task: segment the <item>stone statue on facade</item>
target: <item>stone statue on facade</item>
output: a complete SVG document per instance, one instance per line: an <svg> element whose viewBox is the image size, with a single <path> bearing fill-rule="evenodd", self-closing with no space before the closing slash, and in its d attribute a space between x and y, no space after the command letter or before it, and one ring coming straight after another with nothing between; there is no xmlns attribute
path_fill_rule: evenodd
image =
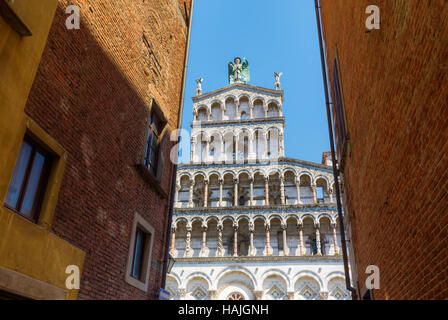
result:
<svg viewBox="0 0 448 320"><path fill-rule="evenodd" d="M200 78L196 80L197 84L196 95L197 96L202 94L202 84L203 78Z"/></svg>
<svg viewBox="0 0 448 320"><path fill-rule="evenodd" d="M243 58L243 62L239 57L234 58L234 63L230 62L228 64L228 70L229 82L230 84L235 83L242 83L246 84L250 79L249 63L248 62L245 58Z"/></svg>
<svg viewBox="0 0 448 320"><path fill-rule="evenodd" d="M281 77L283 73L281 71L280 73L274 72L275 80L275 90L281 90L280 77Z"/></svg>

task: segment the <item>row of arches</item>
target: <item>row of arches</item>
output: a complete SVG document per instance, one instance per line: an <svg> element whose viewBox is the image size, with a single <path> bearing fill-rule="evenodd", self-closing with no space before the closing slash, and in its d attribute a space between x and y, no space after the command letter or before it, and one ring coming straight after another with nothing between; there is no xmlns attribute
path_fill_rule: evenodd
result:
<svg viewBox="0 0 448 320"><path fill-rule="evenodd" d="M232 163L239 162L244 163L255 162L270 159L277 159L284 156L284 141L282 129L274 126L267 128L248 128L237 130L228 130L221 132L216 130L209 132L202 130L193 134L191 141L191 161L195 163Z"/></svg>
<svg viewBox="0 0 448 320"><path fill-rule="evenodd" d="M302 216L291 215L286 217L275 215L248 217L243 215L235 217L225 216L220 218L213 216L204 218L200 216L193 217L189 219L185 217L175 217L172 227L170 253L174 257L183 257L187 258L198 257L217 257L266 256L326 256L339 255L340 241L340 233L336 217L328 214L322 214L316 217L307 213Z"/></svg>
<svg viewBox="0 0 448 320"><path fill-rule="evenodd" d="M341 272L332 272L324 279L314 272L309 270L302 270L291 277L283 271L279 269L269 269L259 276L255 276L252 271L245 268L232 266L225 269L212 279L207 273L199 271L193 272L189 276L182 280L175 270L167 276L166 290L170 293L171 299L176 300L253 300L257 299L268 300L317 300L324 299L339 300L350 299L350 293L346 290L344 277Z"/></svg>
<svg viewBox="0 0 448 320"><path fill-rule="evenodd" d="M251 99L248 95L244 94L238 97L231 95L226 96L223 100L218 99L212 100L209 104L201 103L195 105L193 109L193 116L194 121L216 121L229 120L273 118L282 116L282 109L281 102L277 99L273 99L265 100L265 98L259 96Z"/></svg>
<svg viewBox="0 0 448 320"><path fill-rule="evenodd" d="M213 171L208 173L198 171L193 174L181 169L177 175L177 184L175 196L175 208L217 207L248 206L283 205L314 204L334 203L333 193L334 186L331 179L323 174L315 176L305 172L298 173L293 169L272 169L266 173L261 170L250 171L243 169L239 171L226 170L222 172Z"/></svg>

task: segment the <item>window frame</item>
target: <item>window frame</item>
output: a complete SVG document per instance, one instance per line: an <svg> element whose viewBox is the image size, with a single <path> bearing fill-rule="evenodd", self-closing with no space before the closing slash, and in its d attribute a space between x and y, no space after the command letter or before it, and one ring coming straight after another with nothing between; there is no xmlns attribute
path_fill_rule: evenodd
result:
<svg viewBox="0 0 448 320"><path fill-rule="evenodd" d="M154 242L155 236L155 229L139 214L135 212L131 233L127 264L125 276L125 281L129 284L145 292L148 291L152 258L152 250ZM137 235L137 231L139 230L143 231L146 235L147 242L142 256L142 262L140 278L135 278L133 275L134 258L135 254Z"/></svg>
<svg viewBox="0 0 448 320"><path fill-rule="evenodd" d="M17 166L17 162L19 159L20 152L25 143L31 147L31 152L26 164L26 167L22 183L21 184L18 198L15 207L8 203L6 197L5 199L4 206L10 210L31 221L37 223L41 215L41 211L45 196L45 194L49 184L50 173L54 162L54 155L45 148L35 139L26 132L22 141L16 161L11 179L8 186L7 197L12 182L12 178L16 172ZM31 173L37 153L39 153L44 156L44 163L42 167L36 189L30 214L28 215L22 211L23 203L27 190Z"/></svg>
<svg viewBox="0 0 448 320"><path fill-rule="evenodd" d="M350 140L347 123L346 116L343 92L341 73L338 56L337 49L333 62L331 90L332 98L332 111L335 141L337 154L340 170L343 171L346 157L350 149Z"/></svg>

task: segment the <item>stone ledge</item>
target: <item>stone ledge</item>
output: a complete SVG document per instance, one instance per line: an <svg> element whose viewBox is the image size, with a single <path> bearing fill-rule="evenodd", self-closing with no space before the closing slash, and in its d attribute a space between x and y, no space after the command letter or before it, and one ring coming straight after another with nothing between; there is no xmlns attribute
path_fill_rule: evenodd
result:
<svg viewBox="0 0 448 320"><path fill-rule="evenodd" d="M198 262L202 263L211 262L242 262L242 263L254 261L339 261L343 262L342 256L254 256L250 257L205 257L183 258L175 258L176 262Z"/></svg>

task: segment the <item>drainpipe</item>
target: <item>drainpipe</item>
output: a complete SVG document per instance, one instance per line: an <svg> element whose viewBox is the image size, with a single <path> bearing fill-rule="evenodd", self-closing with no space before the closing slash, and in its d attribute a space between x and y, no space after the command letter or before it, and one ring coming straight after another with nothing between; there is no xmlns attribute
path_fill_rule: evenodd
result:
<svg viewBox="0 0 448 320"><path fill-rule="evenodd" d="M352 297L355 301L357 298L357 290L351 286L350 276L348 263L347 248L343 218L340 192L339 185L339 171L336 166L336 160L335 153L333 132L329 99L326 70L326 63L324 55L321 26L320 11L319 0L315 0L315 6L320 52L321 57L322 71L324 86L326 105L327 116L332 160L333 172L335 184L336 198L340 230L341 234L341 240L343 257L346 285L347 289L352 292Z"/></svg>
<svg viewBox="0 0 448 320"><path fill-rule="evenodd" d="M177 163L175 163L173 167L172 175L171 180L172 181L170 197L170 201L167 226L165 232L166 232L165 247L165 259L163 263L162 278L162 284L161 288L165 288L166 281L166 277L167 265L169 254L169 245L170 231L172 222L172 218L174 205L174 196L176 185L176 181ZM177 125L177 128L181 128L182 122L182 118L184 103L184 98L186 82L186 77L188 66L189 50L194 7L194 0L191 0L190 9L190 13L188 17L188 23L187 40L185 50L185 56L183 73L182 78L182 87L180 96L179 107L179 113ZM180 136L176 142L179 143L180 141Z"/></svg>

